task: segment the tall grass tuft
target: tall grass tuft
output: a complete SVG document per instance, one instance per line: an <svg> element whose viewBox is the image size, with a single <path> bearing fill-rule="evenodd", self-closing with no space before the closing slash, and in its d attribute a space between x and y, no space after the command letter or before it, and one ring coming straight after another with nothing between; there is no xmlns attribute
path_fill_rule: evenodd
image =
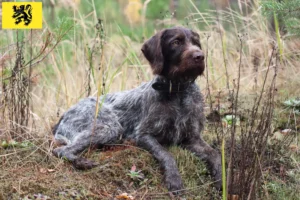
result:
<svg viewBox="0 0 300 200"><path fill-rule="evenodd" d="M41 36L43 39L40 49L36 50L34 47L37 41L33 38L37 35L34 31L27 32L18 30L15 37L16 43L10 51L15 52L15 55L10 62L3 62L3 70L1 78L2 82L1 82L3 94L1 101L3 103L2 118L10 125L6 128L9 133L7 137L11 139L22 140L28 137L27 133L32 127L29 122L33 123L32 116L34 105L31 98L33 85L36 75L33 75L34 67L43 62L48 55L52 52L63 39L66 34L72 29L72 26L67 26L64 23L64 27L59 27L55 35L47 30Z"/></svg>
<svg viewBox="0 0 300 200"><path fill-rule="evenodd" d="M16 47L15 64L11 69L7 68L7 72L8 70L10 75L5 82L4 80L2 88L4 92L4 101L6 112L10 126L9 128L10 132L10 138L17 139L26 138L26 136L21 134L26 130L28 125L30 116L30 107L29 109L30 95L31 63L31 61L29 65L29 70L24 67L25 65L24 53L25 49L24 33L19 31L18 30L16 34L17 38ZM32 44L32 36L31 38L31 46ZM5 119L5 117L2 118Z"/></svg>

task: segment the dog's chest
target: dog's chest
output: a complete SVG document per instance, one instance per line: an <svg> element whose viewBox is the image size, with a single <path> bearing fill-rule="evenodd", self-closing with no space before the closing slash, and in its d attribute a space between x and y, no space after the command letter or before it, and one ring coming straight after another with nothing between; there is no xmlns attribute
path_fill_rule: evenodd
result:
<svg viewBox="0 0 300 200"><path fill-rule="evenodd" d="M168 102L167 104L163 102L161 104L157 104L155 108L152 109L151 113L149 113L149 119L153 123L149 124L149 128L153 136L162 144L177 144L179 143L191 134L193 134L198 131L201 123L201 113L202 111L199 106L195 105L190 102L179 102L173 101L175 102Z"/></svg>

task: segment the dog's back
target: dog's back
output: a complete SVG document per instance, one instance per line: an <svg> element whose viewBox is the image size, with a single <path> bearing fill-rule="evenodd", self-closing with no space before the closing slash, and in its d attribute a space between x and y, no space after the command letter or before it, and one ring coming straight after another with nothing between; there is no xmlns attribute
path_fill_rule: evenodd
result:
<svg viewBox="0 0 300 200"><path fill-rule="evenodd" d="M132 90L110 94L103 96L99 99L99 108L98 119L103 115L110 119L112 118L116 119L122 128L119 130L123 139L136 139L140 132L145 132L138 129L148 129L147 133L154 136L161 144L178 144L187 136L190 127L198 127L202 131L204 120L202 105L202 98L198 88L194 83L184 94L176 95L170 95L167 91L161 92L157 91L152 88L153 83L161 79L161 77L158 77L152 81L144 84L139 87ZM72 107L63 115L58 123L53 129L56 139L67 144L71 143L74 140L79 136L84 129L85 133L88 131L92 132L94 123L94 118L96 110L96 98L90 97L82 100L77 104Z"/></svg>

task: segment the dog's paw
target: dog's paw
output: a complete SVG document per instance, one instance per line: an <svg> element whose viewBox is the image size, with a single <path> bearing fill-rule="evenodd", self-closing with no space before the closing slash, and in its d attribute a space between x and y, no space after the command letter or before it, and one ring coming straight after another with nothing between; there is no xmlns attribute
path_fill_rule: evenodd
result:
<svg viewBox="0 0 300 200"><path fill-rule="evenodd" d="M214 181L214 185L217 190L221 191L222 189L222 173L221 166L218 165L212 172L212 174Z"/></svg>
<svg viewBox="0 0 300 200"><path fill-rule="evenodd" d="M89 160L85 158L79 158L73 161L73 166L77 169L81 170L85 170L93 168L99 165L99 164L93 161Z"/></svg>
<svg viewBox="0 0 300 200"><path fill-rule="evenodd" d="M53 155L59 158L62 157L62 153L65 147L63 146L59 147L58 147L52 150Z"/></svg>
<svg viewBox="0 0 300 200"><path fill-rule="evenodd" d="M164 179L165 184L166 184L167 189L175 195L177 195L181 194L183 189L184 189L182 181L179 173L177 172L175 173L166 173Z"/></svg>

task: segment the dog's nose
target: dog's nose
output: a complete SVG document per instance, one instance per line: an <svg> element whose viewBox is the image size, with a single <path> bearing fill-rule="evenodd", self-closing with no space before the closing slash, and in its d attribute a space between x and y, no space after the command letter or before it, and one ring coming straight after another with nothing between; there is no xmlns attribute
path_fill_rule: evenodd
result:
<svg viewBox="0 0 300 200"><path fill-rule="evenodd" d="M193 58L195 62L199 62L204 60L204 54L201 52L194 52L193 54Z"/></svg>

